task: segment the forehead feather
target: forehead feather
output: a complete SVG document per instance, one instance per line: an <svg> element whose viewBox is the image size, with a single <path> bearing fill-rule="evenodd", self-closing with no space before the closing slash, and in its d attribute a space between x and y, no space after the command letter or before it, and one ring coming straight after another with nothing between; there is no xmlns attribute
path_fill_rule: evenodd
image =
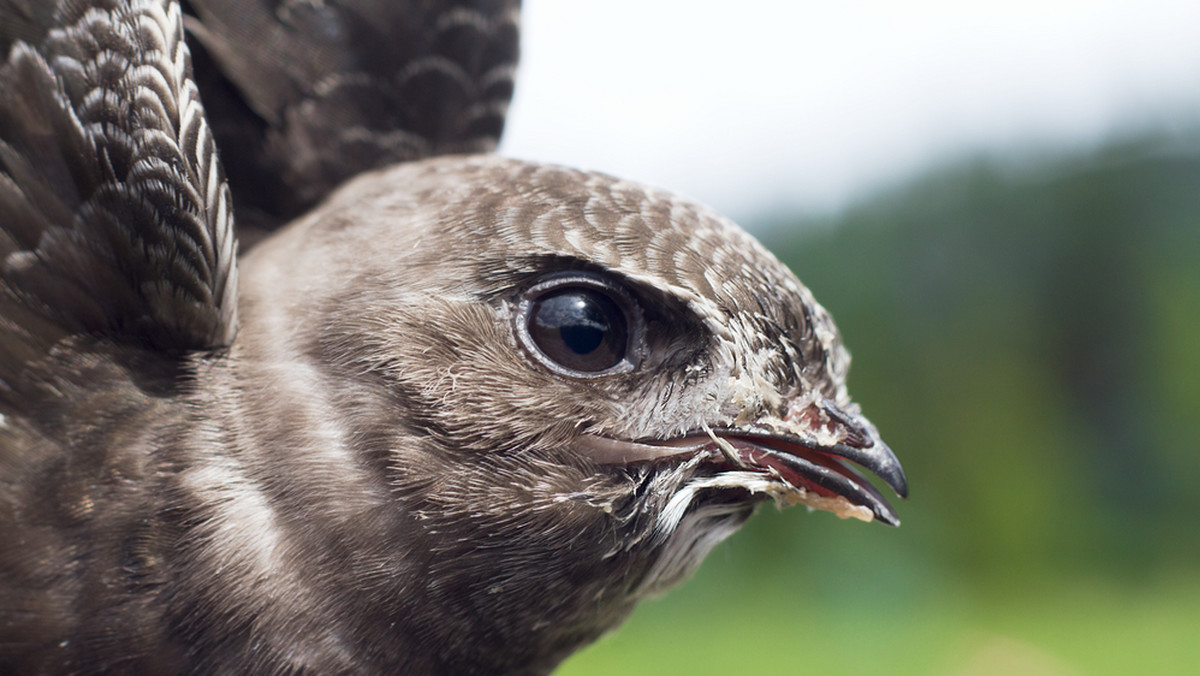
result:
<svg viewBox="0 0 1200 676"><path fill-rule="evenodd" d="M488 156L431 159L385 171L370 189L350 187L336 201L348 207L371 201L395 215L384 222L405 221L418 230L416 240L399 243L390 264L433 266L444 276L452 269L476 271L481 280L500 287L511 283L515 276L540 272L539 260L575 260L616 273L675 299L696 314L716 337L733 345L741 356L770 353L778 383L794 382L794 376L836 385L827 395L845 399L843 381L849 358L829 315L781 262L735 224L705 207L672 194L600 174ZM375 230L369 245L384 246L376 236L392 237ZM815 371L805 376L792 371L801 366Z"/></svg>
<svg viewBox="0 0 1200 676"><path fill-rule="evenodd" d="M461 228L466 235L491 240L478 242L478 247L500 246L504 261L517 261L539 255L577 258L608 269L677 298L707 323L715 335L736 345L740 354L770 353L782 381L792 380L786 373L803 364L815 370L810 378L836 384L835 399L845 399L844 378L849 359L830 316L786 267L741 228L706 207L669 193L605 175L484 157L465 170L482 174L469 182L476 185L465 214L455 209L447 226Z"/></svg>
<svg viewBox="0 0 1200 676"><path fill-rule="evenodd" d="M794 276L772 255L736 225L707 208L677 196L604 175L493 158L472 159L469 163L458 162L468 194L446 202L436 227L455 231L469 243L467 249L478 255L489 251L495 258L516 262L540 256L574 258L653 284L656 288L689 302L714 303L727 314L750 309L760 311L777 310L805 296Z"/></svg>

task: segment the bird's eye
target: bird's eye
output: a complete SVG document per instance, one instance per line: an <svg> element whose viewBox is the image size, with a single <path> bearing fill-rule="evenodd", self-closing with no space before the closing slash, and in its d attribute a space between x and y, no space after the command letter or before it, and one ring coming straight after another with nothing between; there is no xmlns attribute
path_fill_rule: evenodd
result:
<svg viewBox="0 0 1200 676"><path fill-rule="evenodd" d="M600 292L587 288L568 288L549 292L531 302L528 329L532 341L545 356L567 369L591 373L607 370L620 363L624 357L628 335L627 324L623 313L616 303Z"/></svg>
<svg viewBox="0 0 1200 676"><path fill-rule="evenodd" d="M580 378L606 376L628 371L635 365L640 334L640 319L630 298L615 285L598 276L580 274L576 275L556 275L546 279L525 293L518 315L518 333L522 341L538 360L559 374Z"/></svg>

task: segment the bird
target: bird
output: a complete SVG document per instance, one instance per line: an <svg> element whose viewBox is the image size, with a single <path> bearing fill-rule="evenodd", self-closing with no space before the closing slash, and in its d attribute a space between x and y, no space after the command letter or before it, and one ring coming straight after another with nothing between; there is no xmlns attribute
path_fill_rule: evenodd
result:
<svg viewBox="0 0 1200 676"><path fill-rule="evenodd" d="M898 526L898 515L859 467L905 497L908 483L898 459L847 393L849 355L829 314L783 264L733 222L686 198L608 175L496 156L517 58L517 2L270 0L2 0L0 9L0 431L0 673L543 674L623 621L639 601L680 583L762 504L798 505Z"/></svg>

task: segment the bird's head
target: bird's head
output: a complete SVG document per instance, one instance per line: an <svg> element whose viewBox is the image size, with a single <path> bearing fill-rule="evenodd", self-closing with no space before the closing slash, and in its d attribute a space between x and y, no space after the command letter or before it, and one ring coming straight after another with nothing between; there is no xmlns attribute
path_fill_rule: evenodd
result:
<svg viewBox="0 0 1200 676"><path fill-rule="evenodd" d="M558 568L580 588L588 575L620 578L621 593L631 598L665 587L687 575L714 544L738 528L759 502L798 503L848 516L899 523L883 496L851 466L866 467L903 496L907 488L900 464L846 393L847 354L829 315L785 267L733 223L686 200L611 177L490 157L428 160L360 178L311 215L252 253L243 269L243 305L263 307L242 313L332 373L357 446L408 513L438 536L431 545L471 558L461 541L541 568L530 582L488 573L490 587L545 586ZM246 341L264 333L261 326L243 324Z"/></svg>

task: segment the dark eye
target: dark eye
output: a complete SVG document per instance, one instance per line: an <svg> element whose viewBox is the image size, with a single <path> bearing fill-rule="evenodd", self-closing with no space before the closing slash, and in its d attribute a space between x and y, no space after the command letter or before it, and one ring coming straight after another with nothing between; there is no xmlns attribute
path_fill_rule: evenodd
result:
<svg viewBox="0 0 1200 676"><path fill-rule="evenodd" d="M633 366L635 329L641 317L632 315L632 300L613 284L596 275L555 275L532 287L523 298L518 321L521 338L538 359L555 371L573 377L595 377L628 371Z"/></svg>
<svg viewBox="0 0 1200 676"><path fill-rule="evenodd" d="M600 292L586 288L569 288L547 293L531 302L528 329L532 341L544 355L565 368L585 372L597 372L609 369L621 362L625 354L628 337L627 322L619 306Z"/></svg>

